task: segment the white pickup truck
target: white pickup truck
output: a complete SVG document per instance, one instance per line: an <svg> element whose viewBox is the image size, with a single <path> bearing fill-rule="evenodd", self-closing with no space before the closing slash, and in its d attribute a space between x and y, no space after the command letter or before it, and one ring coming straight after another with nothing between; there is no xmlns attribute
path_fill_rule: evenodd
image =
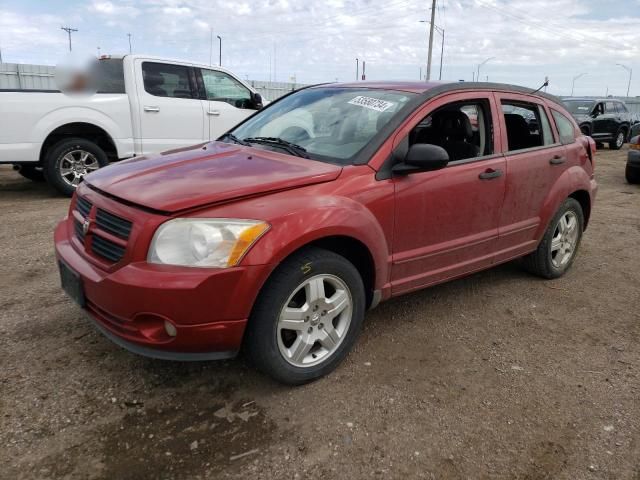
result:
<svg viewBox="0 0 640 480"><path fill-rule="evenodd" d="M33 180L45 179L60 192L70 196L86 174L112 161L191 145L215 139L263 106L261 96L238 77L222 68L138 55L126 55L119 57L104 56L99 63L100 78L97 93L90 95L70 95L52 90L0 90L0 164L11 164L24 176Z"/></svg>

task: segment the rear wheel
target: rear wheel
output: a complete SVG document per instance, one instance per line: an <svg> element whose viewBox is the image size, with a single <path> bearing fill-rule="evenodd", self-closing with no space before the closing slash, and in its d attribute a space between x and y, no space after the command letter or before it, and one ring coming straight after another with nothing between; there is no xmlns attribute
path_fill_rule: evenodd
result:
<svg viewBox="0 0 640 480"><path fill-rule="evenodd" d="M626 139L626 131L623 129L619 129L615 136L613 140L609 142L609 148L612 150L619 150L623 146Z"/></svg>
<svg viewBox="0 0 640 480"><path fill-rule="evenodd" d="M625 176L628 183L633 184L640 184L640 167L634 168L632 168L628 163L626 166L625 172Z"/></svg>
<svg viewBox="0 0 640 480"><path fill-rule="evenodd" d="M365 294L363 282L356 268L345 258L332 252L316 248L309 248L290 257L277 269L265 285L254 307L247 330L245 341L246 352L258 369L283 383L293 385L307 383L327 374L336 368L349 352L360 332L365 312Z"/></svg>
<svg viewBox="0 0 640 480"><path fill-rule="evenodd" d="M77 187L83 180L86 175L108 164L108 160L104 151L97 145L89 140L78 138L71 138L60 141L51 148L47 154L44 169L44 174L47 182L64 195L71 196Z"/></svg>
<svg viewBox="0 0 640 480"><path fill-rule="evenodd" d="M584 227L584 215L580 205L574 198L568 198L561 206L552 220L536 251L524 258L524 265L531 272L544 278L551 279L560 277L570 268L577 254Z"/></svg>

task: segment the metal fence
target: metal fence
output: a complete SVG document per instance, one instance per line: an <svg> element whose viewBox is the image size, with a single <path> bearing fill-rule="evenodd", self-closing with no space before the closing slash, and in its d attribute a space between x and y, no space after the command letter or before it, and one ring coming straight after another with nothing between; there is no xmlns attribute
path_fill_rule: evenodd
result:
<svg viewBox="0 0 640 480"><path fill-rule="evenodd" d="M7 63L0 63L0 89L49 90L57 90L55 78L55 67L43 65ZM295 83L248 80L248 83L266 99L271 101L305 85Z"/></svg>
<svg viewBox="0 0 640 480"><path fill-rule="evenodd" d="M55 79L55 67L43 65L4 63L0 63L0 89L51 90L57 89Z"/></svg>

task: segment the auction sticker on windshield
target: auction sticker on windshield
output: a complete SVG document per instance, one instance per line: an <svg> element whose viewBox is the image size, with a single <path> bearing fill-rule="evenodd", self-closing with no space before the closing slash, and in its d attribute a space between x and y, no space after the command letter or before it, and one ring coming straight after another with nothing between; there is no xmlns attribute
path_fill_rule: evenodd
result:
<svg viewBox="0 0 640 480"><path fill-rule="evenodd" d="M394 106L396 104L394 102L390 102L383 100L378 99L364 96L357 96L348 102L349 104L361 106L366 108L380 112L383 112Z"/></svg>

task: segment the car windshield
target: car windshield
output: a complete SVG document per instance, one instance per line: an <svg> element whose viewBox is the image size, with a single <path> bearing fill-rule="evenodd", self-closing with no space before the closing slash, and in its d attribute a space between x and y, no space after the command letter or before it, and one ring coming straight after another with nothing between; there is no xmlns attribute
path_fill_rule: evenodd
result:
<svg viewBox="0 0 640 480"><path fill-rule="evenodd" d="M225 140L246 142L256 147L282 151L307 157L312 159L345 165L351 164L356 156L373 138L402 108L415 94L404 92L373 89L327 87L304 89L281 100L257 114L231 132L232 136L220 137Z"/></svg>
<svg viewBox="0 0 640 480"><path fill-rule="evenodd" d="M593 109L594 105L593 101L566 100L562 103L564 103L568 111L573 114L590 114Z"/></svg>

